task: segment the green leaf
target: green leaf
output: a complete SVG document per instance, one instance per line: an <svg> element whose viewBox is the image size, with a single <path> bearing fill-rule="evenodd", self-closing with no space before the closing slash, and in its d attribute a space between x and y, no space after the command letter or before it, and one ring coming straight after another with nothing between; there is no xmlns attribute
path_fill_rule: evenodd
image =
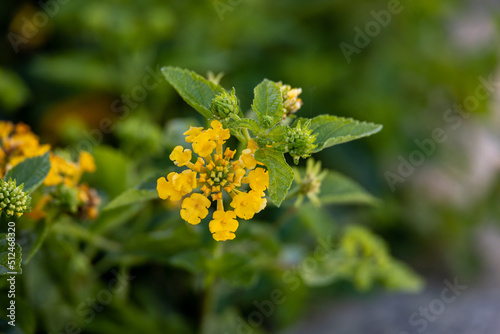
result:
<svg viewBox="0 0 500 334"><path fill-rule="evenodd" d="M152 191L152 190L129 189L115 198L104 207L103 210L109 210L124 206L141 202L149 200L158 198L158 194L156 190Z"/></svg>
<svg viewBox="0 0 500 334"><path fill-rule="evenodd" d="M212 263L214 273L227 280L234 286L250 286L255 282L257 271L255 267L248 261L248 257L246 254L236 253L226 253Z"/></svg>
<svg viewBox="0 0 500 334"><path fill-rule="evenodd" d="M125 206L159 198L157 190L156 190L158 178L164 176L170 172L170 168L166 171L159 172L148 178L143 182L137 186L133 188L126 190L122 193L109 202L101 211L105 211L114 209Z"/></svg>
<svg viewBox="0 0 500 334"><path fill-rule="evenodd" d="M133 236L125 243L125 251L131 255L144 257L148 259L155 260L164 263L170 261L170 257L181 252L185 249L195 247L199 247L199 236L185 224L178 222L178 225L168 229L158 230L148 232L144 232Z"/></svg>
<svg viewBox="0 0 500 334"><path fill-rule="evenodd" d="M213 98L218 94L224 92L222 87L205 79L194 72L176 67L172 67L163 67L162 72L168 81L185 101L187 103L206 118L212 118L212 114L210 110L210 106Z"/></svg>
<svg viewBox="0 0 500 334"><path fill-rule="evenodd" d="M349 178L337 172L329 171L327 175L321 184L320 193L318 197L323 204L376 204L378 200L371 195L358 184Z"/></svg>
<svg viewBox="0 0 500 334"><path fill-rule="evenodd" d="M185 269L195 274L200 273L206 270L206 265L208 257L205 251L200 248L183 251L170 257L169 262L171 265Z"/></svg>
<svg viewBox="0 0 500 334"><path fill-rule="evenodd" d="M126 206L123 206L113 210L103 210L99 215L97 219L89 223L89 228L94 233L102 235L110 231L119 229L119 227L130 222L131 218L138 214L143 208L143 205L139 204L135 204Z"/></svg>
<svg viewBox="0 0 500 334"><path fill-rule="evenodd" d="M234 129L245 128L250 130L255 134L259 134L262 130L258 122L252 119L250 119L244 118L246 119L242 119L231 121L228 125L229 128Z"/></svg>
<svg viewBox="0 0 500 334"><path fill-rule="evenodd" d="M328 211L328 207L315 207L312 203L305 202L300 205L295 215L306 228L314 235L319 238L323 238L329 235L336 235L339 224L335 221Z"/></svg>
<svg viewBox="0 0 500 334"><path fill-rule="evenodd" d="M365 290L371 288L375 283L379 283L388 289L409 292L415 292L421 289L423 285L422 279L408 267L391 256L383 239L375 235L368 230L360 226L350 225L345 230L337 248L324 248L325 256L313 270L301 268L300 274L307 286L325 286L341 279L350 279L359 290Z"/></svg>
<svg viewBox="0 0 500 334"><path fill-rule="evenodd" d="M346 258L343 253L338 251L331 253L320 261L317 262L318 266L311 270L307 270L301 267L300 274L306 285L312 287L318 287L327 286L343 278L346 279L352 279L354 270L357 264L357 260ZM312 253L310 257L315 258Z"/></svg>
<svg viewBox="0 0 500 334"><path fill-rule="evenodd" d="M116 85L113 68L103 59L96 58L92 52L82 50L74 51L59 52L54 54L37 57L30 65L30 69L35 76L40 77L50 78L51 81L75 87L79 87L99 90ZM131 81L133 83L138 81Z"/></svg>
<svg viewBox="0 0 500 334"><path fill-rule="evenodd" d="M6 173L4 180L8 180L9 178L16 179L17 185L24 184L24 191L31 192L35 190L45 179L49 172L50 168L50 161L49 154L48 152L43 155L37 157L29 158L24 160L18 164L13 168Z"/></svg>
<svg viewBox="0 0 500 334"><path fill-rule="evenodd" d="M271 129L267 134L266 137L268 139L272 142L280 142L284 141L289 128L288 126L280 124Z"/></svg>
<svg viewBox="0 0 500 334"><path fill-rule="evenodd" d="M256 113L260 124L265 128L270 128L283 119L283 98L279 87L273 82L267 79L266 79L254 88L254 98L252 108Z"/></svg>
<svg viewBox="0 0 500 334"><path fill-rule="evenodd" d="M20 245L16 243L10 242L7 240L8 234L0 234L0 275L6 275L10 272L14 272L18 274L22 273L21 263L22 259L22 254ZM9 254L15 254L14 258L9 258ZM14 252L10 249L13 245ZM9 263L10 260L13 263Z"/></svg>
<svg viewBox="0 0 500 334"><path fill-rule="evenodd" d="M13 71L8 70L4 68L0 68L0 106L2 106L4 110L11 112L15 110L24 104L29 97L30 93L28 88L21 78Z"/></svg>
<svg viewBox="0 0 500 334"><path fill-rule="evenodd" d="M282 152L275 149L265 147L267 148L259 148L255 153L256 160L265 164L269 172L269 195L274 204L279 207L285 198L294 178L294 174L292 168L287 163Z"/></svg>
<svg viewBox="0 0 500 334"><path fill-rule="evenodd" d="M99 185L99 188L106 192L112 199L128 189L129 171L129 158L120 151L108 146L95 146L93 153L97 169L96 173L86 175L87 179L93 184Z"/></svg>
<svg viewBox="0 0 500 334"><path fill-rule="evenodd" d="M325 148L375 134L381 130L382 126L377 124L357 121L352 119L338 117L331 115L319 115L311 120L310 128L313 134L317 133L318 135L314 144L318 145L313 152L318 152ZM299 119L293 124L295 124L301 119Z"/></svg>

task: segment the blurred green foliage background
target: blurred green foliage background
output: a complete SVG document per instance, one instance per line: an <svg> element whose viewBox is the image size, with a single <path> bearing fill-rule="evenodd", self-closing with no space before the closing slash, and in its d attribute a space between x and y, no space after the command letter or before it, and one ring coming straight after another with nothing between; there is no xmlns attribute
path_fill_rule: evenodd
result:
<svg viewBox="0 0 500 334"><path fill-rule="evenodd" d="M387 9L388 1L294 0L193 1L127 0L50 0L46 2L26 1L3 1L0 5L0 23L4 36L0 56L0 108L1 118L28 123L43 140L59 147L93 150L99 171L88 179L105 196L112 198L168 165L166 152L178 142L185 126L203 124L202 118L181 100L160 74L159 68L168 65L185 67L203 74L225 72L220 84L228 88L235 87L244 109L249 108L254 86L264 78L301 87L304 104L298 115L308 117L326 113L383 124L383 131L372 137L326 150L314 157L326 168L339 171L356 180L381 201L375 208L334 207L327 210L337 221L329 223L338 226L356 222L364 224L388 241L394 256L409 264L425 277L447 277L457 273L474 279L481 268L474 245L474 230L477 225L499 218L498 201L500 186L498 169L492 168L476 180L474 155L481 133L497 133L492 142L498 144L498 123L494 122L494 95L483 101L456 131L442 118L446 111L473 94L480 83L479 77L487 78L498 70L498 17L494 2L450 1L401 1L401 13L390 16L391 21L348 61L339 46L343 42L355 45L356 27L362 29L375 19L372 13ZM88 332L160 332L167 327L169 333L188 332L196 327L188 319L197 319L200 311L192 306L199 297L185 285L187 273L167 266L161 270L150 264L132 270L137 288L133 302L111 310L91 323ZM340 284L329 288L295 292L293 300L281 308L274 322L265 325L275 331L291 325L295 317L319 299L340 298L357 293L348 286ZM402 155L406 160L418 147L414 141L431 138L433 129L445 128L448 139L392 191L386 180L386 171L396 172ZM68 274L66 267L57 267L56 262L70 258L62 247L57 259L43 258L54 267L41 270L42 262L34 262L25 270L27 290L47 286ZM251 299L269 295L272 278L264 276L251 291L243 290L239 296L226 296L226 303L239 303L244 313L252 308ZM137 220L121 237L135 237L146 229L141 223L155 224L148 209L138 214L132 206L123 212L104 215L135 216ZM43 329L60 330L59 324L48 313L68 314L72 311L60 305L45 311ZM73 286L88 278L83 274L92 264L77 259L71 262ZM87 295L88 290L60 291L64 298L75 301ZM281 232L285 240L294 236L293 227ZM38 290L39 303L53 304ZM489 154L480 162L493 165L494 156ZM105 276L107 258L97 262ZM189 242L189 230L182 230L185 239L175 241L181 243ZM161 291L159 299L154 289L146 288L150 281ZM137 248L149 241L137 238ZM113 226L99 223L103 231ZM126 260L132 265L136 259L132 257Z"/></svg>

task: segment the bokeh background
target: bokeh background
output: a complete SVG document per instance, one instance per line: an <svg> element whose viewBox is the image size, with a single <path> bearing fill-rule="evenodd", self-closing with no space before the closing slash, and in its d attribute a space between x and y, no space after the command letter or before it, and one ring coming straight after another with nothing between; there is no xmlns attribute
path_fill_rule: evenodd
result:
<svg viewBox="0 0 500 334"><path fill-rule="evenodd" d="M497 282L500 277L500 107L498 66L500 2L492 0L400 1L398 10L361 48L355 37L376 21L373 12L387 11L390 1L296 0L189 1L131 0L53 0L43 1L1 1L0 22L3 34L0 57L0 118L28 123L44 142L57 146L91 150L103 144L118 149L130 163L125 169L120 156L93 183L113 197L162 165L164 148L180 126L170 120L187 116L194 122L202 122L198 114L186 105L160 75L159 68L168 65L188 68L203 74L225 72L220 84L228 88L235 87L244 107L250 107L253 87L265 78L303 88L301 115L309 117L325 113L383 124L383 131L374 136L328 149L314 156L326 167L343 173L356 180L381 201L375 208L328 208L341 224L353 220L363 223L387 241L394 256L407 263L428 281L426 289L418 295L388 294L380 290L360 293L345 284L305 292L285 308L269 328L274 333L414 333L421 327L410 324L408 317L440 296L446 280L467 284L467 290L424 328L429 333L499 333L500 293ZM388 172L397 174L402 162L422 155L416 141L429 143L435 129L442 129L446 139L430 144L433 148L397 182L388 182ZM177 296L173 287L168 305L189 320L192 297ZM347 59L341 48L343 42L357 48ZM114 333L113 321L99 323ZM463 103L466 113L451 112ZM249 295L266 294L256 287ZM478 90L487 94L484 99L477 98ZM170 274L185 277L174 269Z"/></svg>

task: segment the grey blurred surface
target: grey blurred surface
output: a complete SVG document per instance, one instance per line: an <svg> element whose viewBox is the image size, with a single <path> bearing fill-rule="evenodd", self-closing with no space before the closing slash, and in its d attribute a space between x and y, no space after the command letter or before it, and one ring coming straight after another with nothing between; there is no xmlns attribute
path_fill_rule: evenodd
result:
<svg viewBox="0 0 500 334"><path fill-rule="evenodd" d="M444 310L436 308L439 312L433 313L429 311L427 318L419 313L421 309L431 307L437 303L433 300L440 298L441 290L434 287L421 294L412 296L408 295L383 295L366 302L346 302L335 305L311 317L305 321L295 330L287 332L287 334L358 334L362 333L379 334L411 334L416 333L439 334L500 334L500 289L477 289L469 287L452 303L446 304ZM410 318L413 314L417 314L410 323Z"/></svg>
<svg viewBox="0 0 500 334"><path fill-rule="evenodd" d="M418 294L398 294L384 293L374 297L360 300L347 300L318 307L318 310L310 310L309 315L294 329L284 332L283 334L419 334L500 334L500 233L497 225L483 225L477 232L477 248L483 263L484 271L483 276L474 283L469 283L458 277L447 278L442 281L428 281L428 287L422 292ZM461 287L451 288L454 282Z"/></svg>

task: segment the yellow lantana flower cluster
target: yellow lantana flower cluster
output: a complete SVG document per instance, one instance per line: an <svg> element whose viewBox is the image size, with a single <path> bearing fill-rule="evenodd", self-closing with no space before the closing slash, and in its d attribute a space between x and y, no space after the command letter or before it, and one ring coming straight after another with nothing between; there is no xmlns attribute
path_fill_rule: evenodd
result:
<svg viewBox="0 0 500 334"><path fill-rule="evenodd" d="M211 122L211 128L204 130L200 127L192 127L184 133L187 142L192 144L192 149L185 149L181 146L176 146L170 155L170 159L178 166L185 166L189 168L180 173L172 172L157 180L157 190L160 198L175 201L182 201L180 215L187 222L194 225L198 224L208 215L212 200L218 204L209 224L209 228L215 240L219 241L232 240L239 225L237 217L247 220L251 218L266 206L265 191L268 187L269 179L268 173L264 168L256 166L263 164L255 160L254 153L258 148L256 143L251 139L237 160L233 160L236 152L228 148L224 149L224 144L230 137L230 129L224 129L219 121L215 120ZM230 205L234 210L224 211L223 192L227 193L231 199ZM243 184L248 184L250 189L246 191L241 190ZM192 162L193 150L198 156L195 163ZM199 188L201 193L192 192Z"/></svg>
<svg viewBox="0 0 500 334"><path fill-rule="evenodd" d="M79 157L78 163L66 160L59 156L52 154L50 155L51 168L44 182L45 185L52 186L63 183L70 187L76 186L79 182L83 173L88 172L93 173L96 169L95 163L92 155L85 151L81 151Z"/></svg>
<svg viewBox="0 0 500 334"><path fill-rule="evenodd" d="M44 181L44 186L55 186L62 184L73 189L77 192L78 206L78 213L83 217L92 219L97 217L100 198L95 190L89 187L85 184L80 184L80 180L83 173L88 172L92 173L97 169L92 155L87 152L82 151L76 164L50 152L50 159L51 167L47 176ZM47 144L41 145L38 137L33 133L28 125L22 123L14 124L12 122L0 121L0 178L3 178L8 171L25 159L42 155L50 151L51 147ZM45 216L44 208L53 198L53 194L45 194L37 203L30 214L31 218L38 219Z"/></svg>
<svg viewBox="0 0 500 334"><path fill-rule="evenodd" d="M27 158L35 157L44 154L50 150L50 145L40 145L38 137L32 133L29 126L22 123L14 124L10 122L0 121L0 178L4 177L5 173Z"/></svg>
<svg viewBox="0 0 500 334"><path fill-rule="evenodd" d="M89 218L94 220L98 214L98 210L101 200L95 189L89 188L87 184L79 182L84 172L95 173L96 167L93 156L89 152L81 151L77 162L70 161L54 154L50 155L51 168L47 176L44 181L44 185L49 186L54 186L63 185L72 191L76 191L77 199L76 208L81 219ZM44 217L44 207L50 201L53 196L61 196L56 190L54 194L48 194L40 200L30 216L34 218L39 218Z"/></svg>

